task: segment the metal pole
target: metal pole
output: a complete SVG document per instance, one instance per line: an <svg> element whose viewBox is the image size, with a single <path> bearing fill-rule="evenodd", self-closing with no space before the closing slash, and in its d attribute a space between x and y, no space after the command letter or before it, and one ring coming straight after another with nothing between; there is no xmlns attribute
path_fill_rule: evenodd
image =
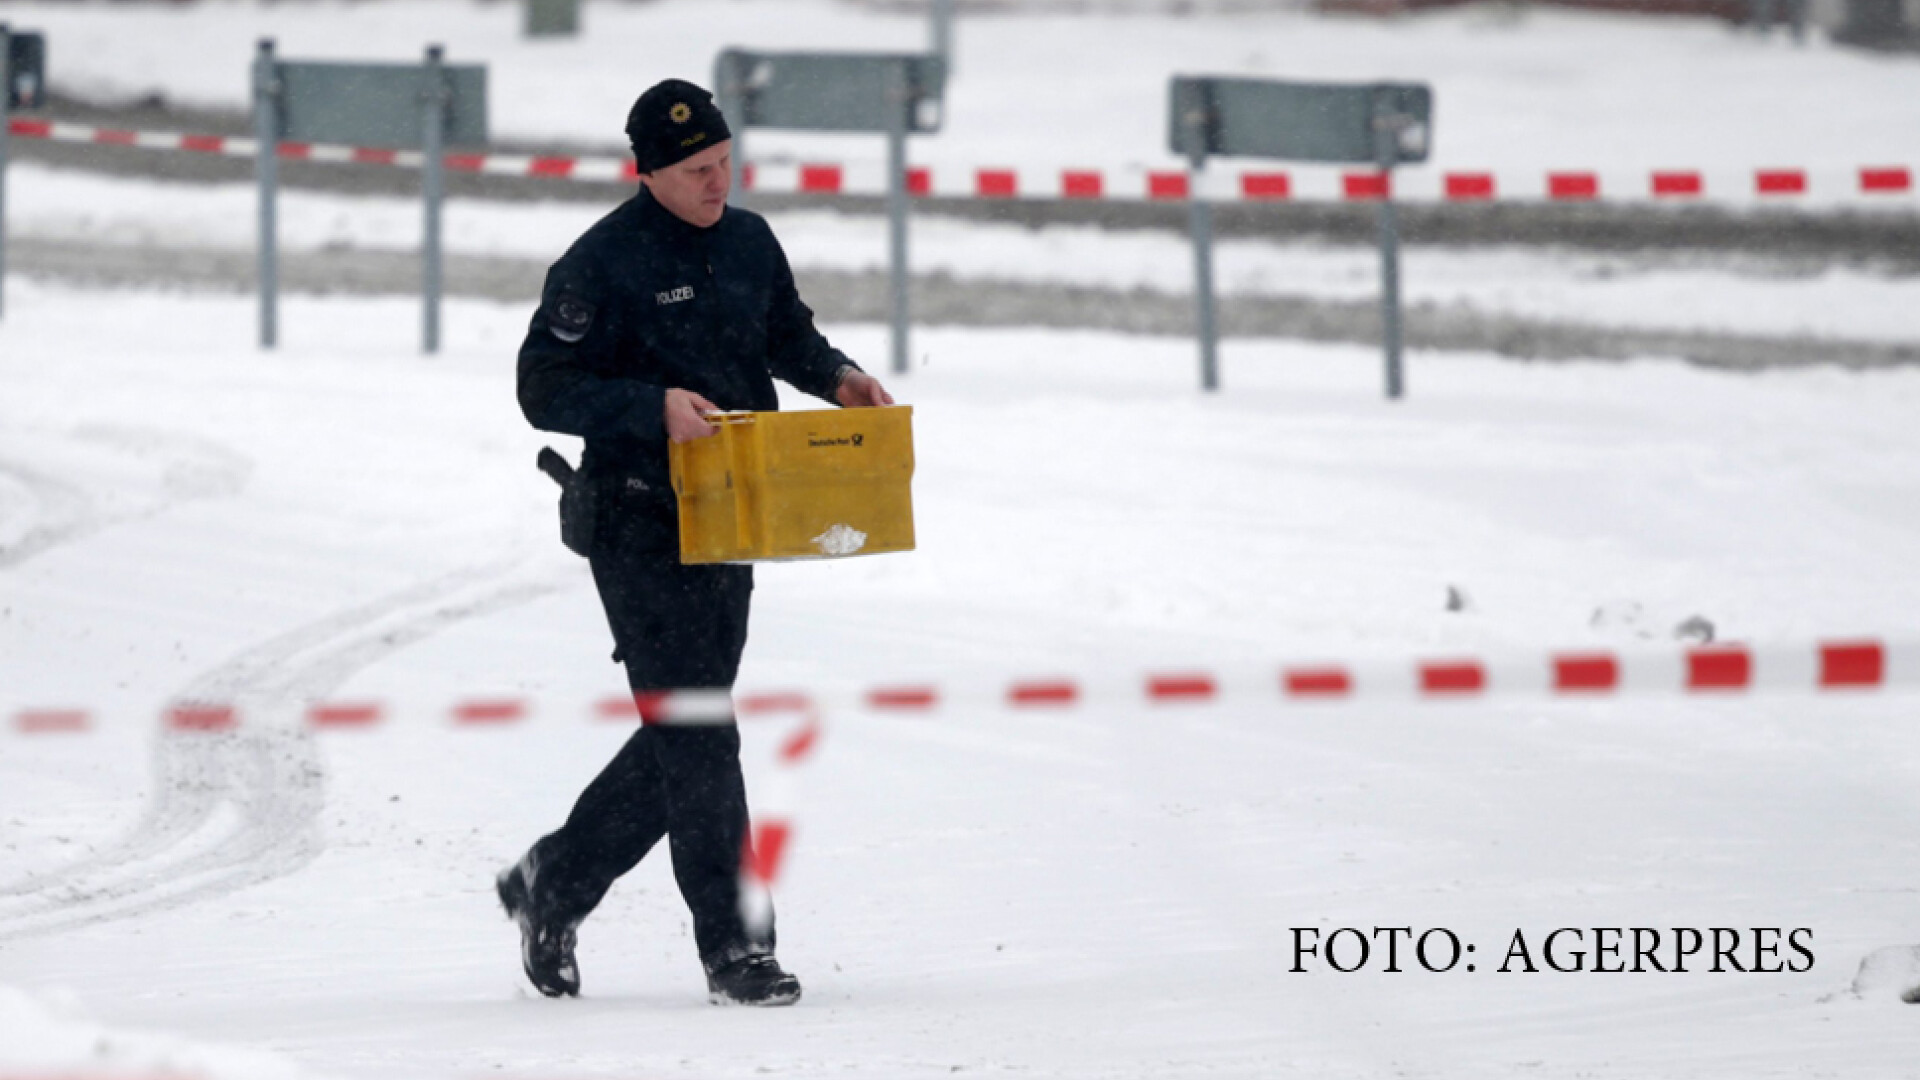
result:
<svg viewBox="0 0 1920 1080"><path fill-rule="evenodd" d="M276 197L278 176L277 157L278 134L281 126L279 114L281 88L278 81L273 39L260 39L253 68L253 87L258 195L257 271L259 295L259 339L261 349L273 349L277 343L277 256Z"/></svg>
<svg viewBox="0 0 1920 1080"><path fill-rule="evenodd" d="M1387 111L1389 107L1383 95L1375 98L1374 113L1376 157L1385 187L1379 202L1378 213L1382 267L1382 308L1386 395L1390 401L1403 397L1402 336L1400 302L1397 217L1392 192L1392 169L1398 155L1397 144L1401 129L1401 117Z"/></svg>
<svg viewBox="0 0 1920 1080"><path fill-rule="evenodd" d="M1201 385L1203 390L1211 392L1219 389L1218 336L1213 277L1210 205L1204 196L1205 156L1195 153L1192 157L1189 178L1189 200L1195 263L1196 318L1201 352Z"/></svg>
<svg viewBox="0 0 1920 1080"><path fill-rule="evenodd" d="M1182 94L1178 81L1170 103L1179 147L1189 160L1189 187L1190 229L1194 255L1195 279L1196 330L1200 351L1202 390L1212 392L1219 388L1216 317L1213 280L1210 206L1204 196L1205 164L1211 141L1209 136L1213 121L1212 94L1204 88L1193 88Z"/></svg>
<svg viewBox="0 0 1920 1080"><path fill-rule="evenodd" d="M444 136L445 115L449 93L444 81L442 45L431 45L426 49L423 103L423 181L425 210L423 237L423 352L430 355L438 352L440 337L440 305L442 286L441 202L443 198Z"/></svg>
<svg viewBox="0 0 1920 1080"><path fill-rule="evenodd" d="M11 37L9 25L0 21L0 317L4 316L4 287L6 268L6 239L7 227L5 194L9 144L9 116L12 87L11 54Z"/></svg>
<svg viewBox="0 0 1920 1080"><path fill-rule="evenodd" d="M909 317L907 227L908 199L906 188L906 138L909 110L912 106L905 61L890 65L887 80L887 94L890 105L887 135L888 149L888 197L890 276L891 368L893 374L904 375L909 371L908 350Z"/></svg>
<svg viewBox="0 0 1920 1080"><path fill-rule="evenodd" d="M1397 218L1391 192L1391 168L1382 171L1390 188L1379 203L1379 220L1383 278L1382 299L1383 328L1386 368L1386 394L1389 399L1400 399L1403 394L1401 307L1400 303Z"/></svg>
<svg viewBox="0 0 1920 1080"><path fill-rule="evenodd" d="M953 46L952 34L953 12L953 0L934 0L931 9L932 26L931 31L933 54L941 60L945 72L950 76L954 69L952 56Z"/></svg>
<svg viewBox="0 0 1920 1080"><path fill-rule="evenodd" d="M737 53L728 49L717 58L715 84L716 102L728 124L733 139L730 154L731 200L735 205L748 205L744 193L744 171L746 163L746 131L749 125L745 63Z"/></svg>

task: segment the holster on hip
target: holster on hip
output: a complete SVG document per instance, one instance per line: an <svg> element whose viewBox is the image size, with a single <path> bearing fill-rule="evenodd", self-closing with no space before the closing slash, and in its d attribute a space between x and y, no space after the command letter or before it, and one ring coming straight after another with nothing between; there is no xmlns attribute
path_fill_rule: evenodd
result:
<svg viewBox="0 0 1920 1080"><path fill-rule="evenodd" d="M594 486L557 452L544 446L537 456L536 465L561 487L559 505L560 531L562 544L579 556L587 557L592 550L597 512Z"/></svg>

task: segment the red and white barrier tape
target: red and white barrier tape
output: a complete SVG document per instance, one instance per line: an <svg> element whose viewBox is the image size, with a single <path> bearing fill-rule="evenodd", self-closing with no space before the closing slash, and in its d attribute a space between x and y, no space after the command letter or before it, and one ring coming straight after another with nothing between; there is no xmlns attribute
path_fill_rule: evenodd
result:
<svg viewBox="0 0 1920 1080"><path fill-rule="evenodd" d="M1237 704L1264 707L1287 703L1472 700L1506 696L1589 701L1630 693L1723 696L1765 692L1859 693L1920 686L1920 646L1864 639L1791 647L1708 645L1661 653L1574 651L1527 657L1421 659L1404 663L1310 663L1255 670L1167 671L1136 678L1033 677L994 683L903 682L850 690L797 693L690 691L608 698L590 703L539 707L526 697L475 698L431 705L373 702L317 702L303 708L300 718L312 730L327 731L377 727L393 716L439 714L455 727L478 728L517 724L544 717L669 724L726 723L734 717L813 711L927 712L942 708L1046 709L1135 705ZM12 712L7 728L17 734L84 733L100 725L95 711L73 707L28 707ZM163 730L182 733L230 731L241 723L241 709L228 703L175 703L162 712Z"/></svg>
<svg viewBox="0 0 1920 1080"><path fill-rule="evenodd" d="M1184 170L1116 169L952 168L910 167L907 188L913 196L992 199L1186 201L1194 190L1216 202L1375 202L1391 194L1397 201L1461 203L1508 201L1584 202L1638 200L1675 203L1721 201L1856 201L1889 204L1916 196L1915 169L1905 165L1851 169L1661 170L1448 171L1406 168L1389 176L1372 169L1212 167L1197 176ZM764 192L881 195L886 190L881 166L821 164L757 164L749 167L748 190Z"/></svg>
<svg viewBox="0 0 1920 1080"><path fill-rule="evenodd" d="M319 701L301 707L298 712L303 725L315 731L346 731L379 727L393 717L438 711L454 728L484 728L518 725L543 714L586 715L598 721L666 725L731 724L736 718L789 714L818 715L813 697L798 693L731 693L725 690L698 689L603 698L584 706L561 710L541 709L529 698L513 696L464 698L444 707L416 707L416 703L377 701ZM243 723L244 708L233 703L171 702L161 710L161 730L176 733L236 731ZM95 730L101 718L91 709L68 707L27 707L13 711L11 729L18 734L72 734Z"/></svg>
<svg viewBox="0 0 1920 1080"><path fill-rule="evenodd" d="M743 745L743 751L763 756L753 789L753 812L747 841L741 853L740 913L750 926L763 931L772 923L771 890L792 849L799 807L798 789L799 767L812 760L824 732L820 714L813 701L804 694L746 695L726 711L751 719L785 718L788 724L775 739ZM686 719L668 719L675 707L664 701L650 705L643 700L639 709L652 723L711 722L717 711L711 692L696 705L679 705L678 715Z"/></svg>
<svg viewBox="0 0 1920 1080"><path fill-rule="evenodd" d="M915 166L908 169L907 188L913 196L992 199L1185 201L1196 188L1215 201L1375 202L1389 192L1400 201L1463 203L1502 201L1580 202L1638 200L1672 203L1723 201L1795 202L1820 200L1890 204L1916 201L1916 167L1892 163L1851 168L1666 169L1658 170L1461 170L1403 169L1388 177L1374 170L1211 167L1197 179L1186 170ZM15 118L8 124L13 135L57 141L246 157L255 156L259 144L251 138L101 128L61 122ZM753 163L746 167L742 185L755 193L879 195L886 191L882 165ZM443 160L450 171L500 176L614 182L637 178L632 159L451 153ZM277 148L282 159L419 168L422 157L414 151L285 142Z"/></svg>
<svg viewBox="0 0 1920 1080"><path fill-rule="evenodd" d="M62 142L129 147L250 158L257 154L258 142L252 138L103 128L62 122L13 118L8 125L12 135ZM443 157L448 170L504 176L612 181L632 180L638 177L631 160L451 153ZM340 164L384 165L419 168L423 155L414 151L291 142L277 144L280 159Z"/></svg>

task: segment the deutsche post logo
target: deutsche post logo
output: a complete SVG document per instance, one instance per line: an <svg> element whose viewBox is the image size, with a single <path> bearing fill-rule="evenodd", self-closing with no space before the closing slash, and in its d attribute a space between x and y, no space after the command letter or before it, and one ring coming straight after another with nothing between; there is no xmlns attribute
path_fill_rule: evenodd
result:
<svg viewBox="0 0 1920 1080"><path fill-rule="evenodd" d="M692 111L689 105L682 103L676 103L670 108L669 117L676 124L688 122L692 115Z"/></svg>

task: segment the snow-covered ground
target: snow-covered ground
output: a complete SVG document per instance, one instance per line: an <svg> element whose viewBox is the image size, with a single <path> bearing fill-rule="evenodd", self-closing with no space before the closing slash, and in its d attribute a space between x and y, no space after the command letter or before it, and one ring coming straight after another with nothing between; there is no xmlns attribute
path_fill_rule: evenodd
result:
<svg viewBox="0 0 1920 1080"><path fill-rule="evenodd" d="M1385 22L1274 12L1198 17L1156 12L1109 18L982 13L959 18L945 127L938 136L914 139L913 158L923 163L1044 168L1174 164L1166 148L1167 79L1176 72L1347 81L1386 79L1430 82L1436 94L1435 166L1450 168L1844 167L1913 162L1913 133L1920 129L1920 67L1904 57L1761 37L1710 21L1624 19L1492 4ZM586 3L581 37L530 41L519 36L521 4L470 0L264 4L224 0L185 5L73 5L51 0L19 0L6 6L11 23L48 33L50 80L60 90L100 100L128 100L159 91L172 102L246 109L247 71L258 37L272 36L286 59L417 60L426 42L444 42L450 61L487 64L492 132L499 137L620 146L625 115L640 88L668 75L710 83L715 55L726 46L775 50L924 49L931 38L925 17L827 0L670 0ZM835 160L881 157L877 139L754 133L755 153Z"/></svg>
<svg viewBox="0 0 1920 1080"><path fill-rule="evenodd" d="M531 997L490 874L547 828L626 734L581 707L623 687L585 567L556 544L552 485L530 467L541 444L513 405L512 366L527 307L450 301L443 354L420 358L414 301L286 297L281 351L256 352L246 297L73 289L12 275L0 332L0 724L24 706L94 710L88 734L0 734L0 1075L224 1080L669 1077L1913 1077L1920 1037L1898 991L1920 980L1920 741L1913 691L1600 700L1158 706L1116 700L1048 713L956 704L924 717L833 711L817 759L789 776L770 763L778 722L747 724L749 783L762 809L791 781L799 831L778 891L783 958L807 983L802 1005L775 1013L708 1009L678 895L660 858L625 879L582 932L584 999ZM1471 354L1410 354L1408 399L1384 403L1375 349L1229 341L1221 394L1199 394L1191 341L1094 333L919 329L912 374L888 381L915 408L917 552L761 569L743 687L817 689L917 681L990 689L1010 674L1115 679L1194 669L1272 674L1282 661L1472 655L1529 659L1563 647L1671 650L1683 620L1709 619L1721 639L1796 645L1854 635L1913 642L1920 599L1920 370L1712 373L1669 362L1519 364ZM965 19L949 131L915 153L1095 165L1158 160L1167 71L1434 78L1447 164L1847 164L1910 157L1920 68L1907 60L1755 40L1709 25L1470 10L1385 24L1285 16ZM6 5L10 23L50 30L58 85L238 107L253 37L274 32L286 55L411 55L429 37L491 64L497 132L606 142L640 83L703 72L719 45L913 46L919 22L819 0L589 4L585 39L532 45L515 38L518 4ZM1545 252L1408 250L1409 297L1598 322L1914 341L1913 284L1849 269L1796 279ZM11 173L15 235L172 248L246 246L252 217L246 189L112 180L30 166ZM917 221L915 266L970 277L1184 290L1189 256L1174 237ZM1610 928L1739 929L1750 966L1756 927L1803 932L1789 972L1499 973L1516 930L1535 952L1557 927ZM1452 972L1292 970L1295 928L1448 928L1477 950ZM1349 297L1372 293L1372 255L1356 249L1229 242L1220 269L1231 292ZM552 258L594 209L453 201L447 239L458 252ZM419 211L405 200L286 194L289 247L412 245ZM816 212L775 220L799 266L877 266L879 226ZM238 702L240 734L160 736L159 708L183 696ZM396 713L373 731L306 733L298 704L319 697L390 702ZM443 713L453 701L508 693L536 703L523 724L456 730ZM881 329L826 328L855 357L881 367Z"/></svg>
<svg viewBox="0 0 1920 1080"><path fill-rule="evenodd" d="M252 307L241 298L98 293L16 284L0 343L0 518L10 539L0 631L7 703L103 709L101 731L0 742L0 1065L33 1073L381 1076L1245 1076L1904 1076L1920 1046L1894 987L1860 999L1848 991L1862 957L1915 939L1919 738L1909 696L1431 705L1104 707L1037 715L954 708L924 719L839 712L800 783L799 838L779 891L785 959L808 980L807 1001L774 1016L706 1008L676 892L658 859L619 887L582 937L587 998L559 1004L528 997L488 875L558 816L624 733L560 705L620 689L587 575L552 537L552 494L511 398L511 358L525 310L453 303L444 356L413 355L414 306L402 301L290 300L283 353L246 349ZM1734 377L1663 363L1540 366L1416 353L1406 402L1382 403L1372 351L1258 342L1228 348L1226 393L1197 395L1190 342L1086 334L925 331L923 366L893 385L917 410L916 553L762 569L745 685L800 688L924 678L988 686L1001 673L1111 675L1335 658L1670 644L1676 623L1703 614L1729 639L1794 642L1854 633L1909 637L1920 585L1909 564L1920 529L1920 372ZM1559 926L1808 928L1815 964L1799 974L1500 974L1491 970L1516 928L1538 938ZM1290 972L1291 927L1447 926L1479 949L1476 974ZM155 736L157 704L182 693L239 699L255 734L230 740ZM293 702L315 695L404 703L379 731L302 736ZM499 692L550 704L532 723L491 731L451 730L436 705ZM878 330L829 328L856 357L881 355Z"/></svg>

